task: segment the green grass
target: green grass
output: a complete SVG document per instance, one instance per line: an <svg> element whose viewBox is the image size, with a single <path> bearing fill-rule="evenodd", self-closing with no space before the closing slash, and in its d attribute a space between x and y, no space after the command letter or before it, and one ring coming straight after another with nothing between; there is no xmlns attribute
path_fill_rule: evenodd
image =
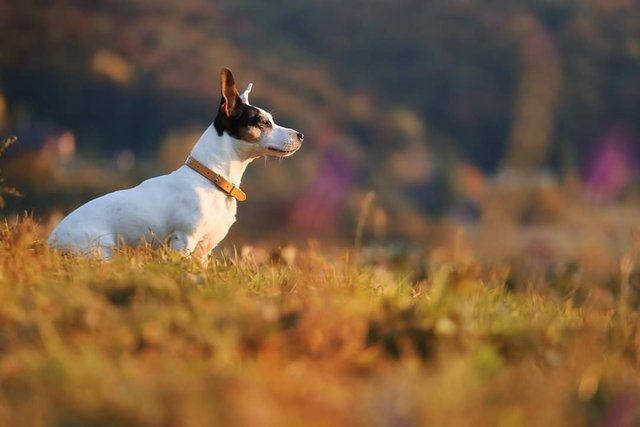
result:
<svg viewBox="0 0 640 427"><path fill-rule="evenodd" d="M552 281L543 290L509 283L509 268L481 264L474 257L457 255L420 260L427 274L411 263L395 268L389 263L354 262L354 254L324 256L319 249L300 249L294 264L273 261L257 264L238 257L221 257L208 268L165 251L123 251L111 262L64 256L45 248L43 229L28 219L4 226L0 232L0 425L31 426L201 426L364 425L368 426L457 425L521 426L630 425L640 424L639 319L629 289L622 300L610 286L579 283L569 291Z"/></svg>

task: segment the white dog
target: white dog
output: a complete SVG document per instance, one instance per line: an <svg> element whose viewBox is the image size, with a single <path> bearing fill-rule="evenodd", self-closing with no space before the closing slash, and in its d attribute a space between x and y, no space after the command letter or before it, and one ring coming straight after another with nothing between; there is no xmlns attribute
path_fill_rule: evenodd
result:
<svg viewBox="0 0 640 427"><path fill-rule="evenodd" d="M293 130L276 125L270 113L249 104L248 95L252 87L251 83L241 96L238 91L231 71L225 68L221 73L221 87L222 97L215 121L204 133L194 147L185 164L172 173L147 180L133 188L114 192L88 202L65 217L54 230L48 240L50 246L82 254L95 254L110 259L114 247L119 244L135 246L147 241L155 246L164 243L186 255L190 253L205 261L210 252L226 235L236 218L237 200L242 201L247 198L239 187L242 176L249 163L261 156L286 157L298 151L305 135Z"/></svg>

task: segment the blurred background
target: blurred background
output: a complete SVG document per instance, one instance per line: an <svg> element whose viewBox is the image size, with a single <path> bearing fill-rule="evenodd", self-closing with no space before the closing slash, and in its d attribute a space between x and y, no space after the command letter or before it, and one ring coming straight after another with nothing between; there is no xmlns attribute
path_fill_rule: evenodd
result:
<svg viewBox="0 0 640 427"><path fill-rule="evenodd" d="M21 198L9 197L0 214L7 217L26 211L52 223L90 198L178 168L201 133L213 121L219 100L219 70L226 66L234 71L239 87L253 81L252 103L274 112L277 122L306 133L304 148L286 161L255 161L242 180L250 199L239 208L239 222L225 242L322 240L352 243L358 234L364 242L429 246L463 233L486 257L518 255L542 266L554 259L586 260L588 265L613 262L614 253L623 251L638 220L638 118L640 114L640 2L633 0L451 0L433 3L416 0L280 0L276 1L180 0L1 0L0 5L0 136L17 135L19 140L0 157L0 171L6 182L24 194Z"/></svg>

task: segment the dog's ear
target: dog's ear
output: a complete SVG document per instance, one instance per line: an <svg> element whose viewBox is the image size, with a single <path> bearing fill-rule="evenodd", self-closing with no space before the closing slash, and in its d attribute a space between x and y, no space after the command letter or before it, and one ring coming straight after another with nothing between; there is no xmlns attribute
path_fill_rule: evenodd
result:
<svg viewBox="0 0 640 427"><path fill-rule="evenodd" d="M224 68L221 72L220 78L221 80L221 89L222 97L221 108L227 117L231 118L237 116L241 111L240 107L242 103L241 98L236 86L232 72L228 68Z"/></svg>
<svg viewBox="0 0 640 427"><path fill-rule="evenodd" d="M247 87L244 92L240 95L241 99L245 104L249 104L249 95L252 89L253 85L252 83L249 83Z"/></svg>

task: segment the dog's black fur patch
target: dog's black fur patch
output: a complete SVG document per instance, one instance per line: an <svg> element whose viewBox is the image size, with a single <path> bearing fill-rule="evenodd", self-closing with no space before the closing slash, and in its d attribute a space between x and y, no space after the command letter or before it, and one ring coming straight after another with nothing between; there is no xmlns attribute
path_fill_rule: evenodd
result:
<svg viewBox="0 0 640 427"><path fill-rule="evenodd" d="M271 127L271 124L267 125L263 122L268 121L268 118L262 114L260 110L250 105L244 103L240 103L233 117L229 117L226 115L223 107L224 103L224 99L222 99L218 113L214 121L214 127L220 137L226 131L231 137L249 142L255 142L259 137L260 133ZM251 126L259 132L251 132Z"/></svg>

